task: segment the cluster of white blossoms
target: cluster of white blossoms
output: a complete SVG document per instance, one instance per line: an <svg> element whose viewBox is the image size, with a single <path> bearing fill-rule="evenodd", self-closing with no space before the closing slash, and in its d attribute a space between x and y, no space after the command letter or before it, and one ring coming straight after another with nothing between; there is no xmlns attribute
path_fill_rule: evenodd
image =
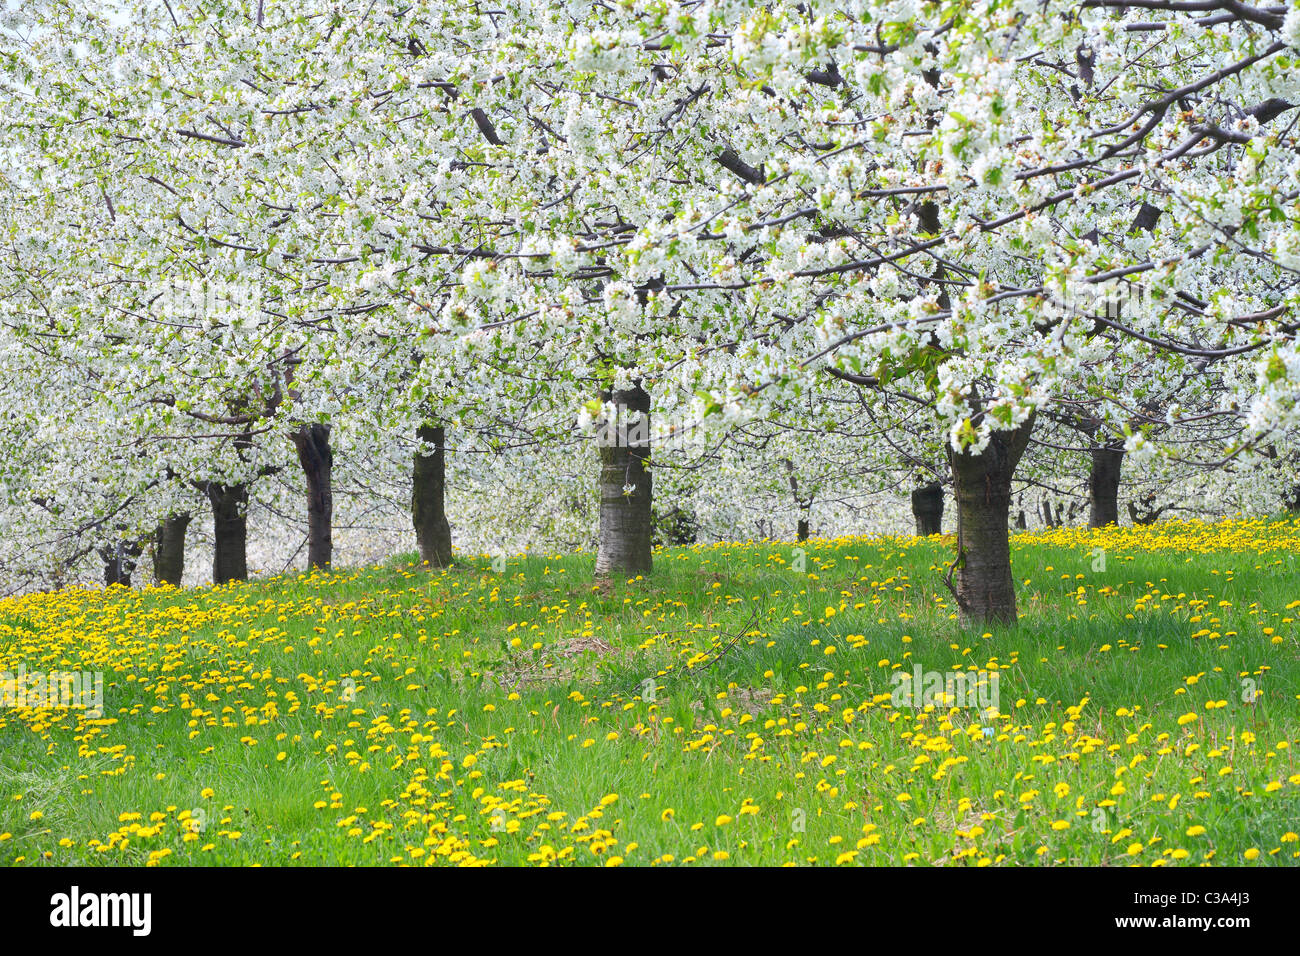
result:
<svg viewBox="0 0 1300 956"><path fill-rule="evenodd" d="M1291 6L1287 11L1281 30L1281 39L1292 48L1300 48L1300 7Z"/></svg>
<svg viewBox="0 0 1300 956"><path fill-rule="evenodd" d="M667 450L654 467L701 477L681 499L765 513L788 492L791 435L834 451L806 450L822 500L842 509L944 474L950 453L982 454L1002 433L1070 425L1090 442L1118 443L1137 469L1285 460L1300 419L1296 334L1300 256L1300 12L1262 4L885 0L635 0L608 4L515 0L484 6L431 0L265 2L253 12L208 0L180 9L154 0L32 0L0 20L0 352L5 393L3 506L10 539L40 538L66 559L94 560L85 543L135 539L174 510L202 511L206 485L245 481L287 513L299 479L290 433L309 421L332 426L340 495L384 492L386 513L401 515L417 428L436 419L452 433L449 486L470 488L452 519L466 547L486 528L537 527L527 546L580 544L594 486L590 445L608 392L641 383L652 415L711 450ZM523 490L551 481L587 500L540 493L534 523L497 517L504 499L532 508ZM1259 487L1232 499L1265 503L1272 469L1233 472ZM744 518L704 522L718 535L754 523ZM22 565L17 547L0 564Z"/></svg>

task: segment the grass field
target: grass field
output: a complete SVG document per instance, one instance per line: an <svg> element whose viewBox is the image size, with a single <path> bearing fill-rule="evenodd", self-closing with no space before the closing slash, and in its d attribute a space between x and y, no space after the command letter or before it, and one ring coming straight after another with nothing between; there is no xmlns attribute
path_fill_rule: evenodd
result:
<svg viewBox="0 0 1300 956"><path fill-rule="evenodd" d="M1300 823L1300 525L1283 520L1019 534L1012 544L1022 617L1016 629L963 632L942 581L952 542L938 539L850 539L710 545L657 551L653 577L610 585L592 582L590 555L493 559L461 556L455 569L429 573L406 559L375 568L194 590L71 590L0 601L0 672L103 671L103 717L77 709L0 709L0 860L22 865L539 864L1296 864ZM899 696L916 672L975 672L976 698L915 707Z"/></svg>

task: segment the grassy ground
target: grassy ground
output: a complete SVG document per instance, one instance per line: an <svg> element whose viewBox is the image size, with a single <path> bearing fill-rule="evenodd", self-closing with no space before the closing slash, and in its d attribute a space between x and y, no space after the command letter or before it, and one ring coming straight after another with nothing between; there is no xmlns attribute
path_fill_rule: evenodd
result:
<svg viewBox="0 0 1300 956"><path fill-rule="evenodd" d="M1016 629L964 632L942 580L951 542L908 538L710 545L658 552L652 578L601 586L590 579L590 556L517 557L498 574L487 556L432 574L405 561L349 573L276 578L222 589L64 592L0 601L0 671L104 671L104 714L97 719L78 709L0 710L0 859L20 864L702 864L1293 864L1300 855L1300 578L1300 525L1264 521L1019 535L1012 546L1023 617ZM976 673L977 694L917 708L901 697L915 671Z"/></svg>

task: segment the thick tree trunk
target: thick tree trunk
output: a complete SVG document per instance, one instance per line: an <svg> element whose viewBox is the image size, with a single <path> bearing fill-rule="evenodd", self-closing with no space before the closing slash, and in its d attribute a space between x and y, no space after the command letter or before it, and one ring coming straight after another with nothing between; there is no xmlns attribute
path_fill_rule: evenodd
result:
<svg viewBox="0 0 1300 956"><path fill-rule="evenodd" d="M1091 469L1089 479L1089 528L1099 528L1119 523L1118 494L1124 452L1123 448L1099 447L1091 451Z"/></svg>
<svg viewBox="0 0 1300 956"><path fill-rule="evenodd" d="M299 427L291 436L306 480L308 512L308 568L330 569L332 558L332 451L330 445L330 426L316 423Z"/></svg>
<svg viewBox="0 0 1300 956"><path fill-rule="evenodd" d="M97 549L104 566L103 581L105 588L118 584L130 587L130 576L129 572L124 575L115 547L106 547Z"/></svg>
<svg viewBox="0 0 1300 956"><path fill-rule="evenodd" d="M595 569L597 575L632 576L651 573L652 567L651 507L652 503L651 475L648 467L650 458L649 422L650 396L638 385L631 389L614 392L611 398L618 410L618 419L602 431L598 449L601 466L599 483L600 499L598 548ZM630 426L626 418L634 412L641 412L639 420Z"/></svg>
<svg viewBox="0 0 1300 956"><path fill-rule="evenodd" d="M167 516L155 532L153 560L155 582L159 585L169 584L180 587L184 570L185 537L192 516L187 512Z"/></svg>
<svg viewBox="0 0 1300 956"><path fill-rule="evenodd" d="M204 487L212 507L214 524L214 539L213 582L218 585L233 581L247 580L247 518L248 488L246 484L226 485L209 481Z"/></svg>
<svg viewBox="0 0 1300 956"><path fill-rule="evenodd" d="M976 457L949 448L957 513L957 556L954 568L956 575L955 592L962 624L1013 623L1017 620L1016 598L1011 566L1008 526L1012 477L1027 444L1033 425L1032 417L1016 430L995 432L983 453Z"/></svg>
<svg viewBox="0 0 1300 956"><path fill-rule="evenodd" d="M424 456L418 449L414 458L412 501L412 518L421 560L431 567L445 567L452 563L451 533L445 510L445 427L426 422L417 430L420 441L434 447L432 453Z"/></svg>
<svg viewBox="0 0 1300 956"><path fill-rule="evenodd" d="M937 482L931 482L911 492L911 506L915 520L917 536L926 536L940 534L944 507L943 487Z"/></svg>
<svg viewBox="0 0 1300 956"><path fill-rule="evenodd" d="M104 564L104 583L106 587L118 584L131 588L131 577L143 549L138 542L121 542L115 546L98 549Z"/></svg>

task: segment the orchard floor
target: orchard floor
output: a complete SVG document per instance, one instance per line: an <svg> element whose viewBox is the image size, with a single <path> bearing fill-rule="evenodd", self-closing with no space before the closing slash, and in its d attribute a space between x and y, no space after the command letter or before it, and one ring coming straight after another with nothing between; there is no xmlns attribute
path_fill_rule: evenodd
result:
<svg viewBox="0 0 1300 956"><path fill-rule="evenodd" d="M103 671L103 717L77 709L0 709L0 861L22 865L537 864L1116 865L1295 864L1300 856L1300 525L1284 520L1020 534L1012 540L1022 619L1014 629L962 631L941 578L951 558L951 539L849 539L710 545L657 551L655 573L643 581L593 583L590 555L509 558L500 574L489 557L460 557L456 568L429 573L406 560L375 568L192 590L72 590L0 601L0 672ZM919 708L899 696L909 687L891 674L975 672L976 692Z"/></svg>

